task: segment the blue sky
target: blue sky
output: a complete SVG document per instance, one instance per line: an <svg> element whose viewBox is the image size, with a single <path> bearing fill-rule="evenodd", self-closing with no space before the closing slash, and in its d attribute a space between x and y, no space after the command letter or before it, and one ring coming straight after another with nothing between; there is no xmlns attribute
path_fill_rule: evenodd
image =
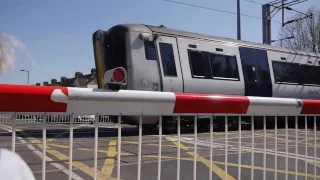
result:
<svg viewBox="0 0 320 180"><path fill-rule="evenodd" d="M76 71L80 71L84 73L89 73L94 66L92 39L92 33L98 29L107 29L117 24L130 23L140 23L154 25L165 25L166 27L200 33L232 38L236 38L236 15L208 10L167 2L163 0L72 0L65 1L61 0L47 1L33 0L24 1L20 0L0 0L0 32L5 32L16 37L25 45L36 62L34 67L25 55L19 49L15 53L15 69L6 69L0 73L0 83L13 84L27 84L27 74L19 70L26 69L30 71L30 83L34 84L37 82L49 81L53 78L60 79L60 76L73 77ZM262 20L257 18L252 18L241 16L242 36L242 40L262 43ZM232 12L236 12L236 0L176 0L178 1ZM270 2L267 0L241 0L241 13L243 14L261 17L261 5L255 3L265 3ZM313 5L320 9L320 0L308 0L308 1L292 7L303 12ZM272 39L277 39L277 33L282 25L272 21ZM281 12L272 18L275 21L281 22ZM286 13L286 17L293 15Z"/></svg>

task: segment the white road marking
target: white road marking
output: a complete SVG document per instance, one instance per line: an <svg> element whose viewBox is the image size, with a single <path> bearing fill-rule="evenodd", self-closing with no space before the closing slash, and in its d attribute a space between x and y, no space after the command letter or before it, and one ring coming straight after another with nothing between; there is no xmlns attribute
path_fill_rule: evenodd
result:
<svg viewBox="0 0 320 180"><path fill-rule="evenodd" d="M259 153L265 153L271 155L275 155L276 152L274 150L268 149L265 150L261 148L253 148L254 152ZM279 151L278 149L277 154L278 156L283 157L288 157L294 159L296 158L296 154L288 152L288 154L285 153L287 152ZM189 144L194 144L194 138L188 138L180 137L180 141ZM197 145L201 145L203 146L210 147L210 140L206 141L200 140L198 138L197 143ZM213 148L221 148L225 147L225 144L223 143L213 143L212 149ZM228 144L228 149L233 151L237 151L240 149L236 147L238 146ZM252 151L252 148L247 146L241 146L241 150L244 151ZM303 154L297 154L297 157L300 160L305 160L305 155ZM310 160L314 161L315 157L313 156L307 156L307 159ZM316 161L320 161L320 158L317 158L316 156ZM172 137L177 139L179 137L175 136L172 136Z"/></svg>
<svg viewBox="0 0 320 180"><path fill-rule="evenodd" d="M190 144L194 144L194 142L193 138L188 138L180 137L180 141L186 143ZM197 140L197 145L201 145L203 146L210 147L210 141L207 141ZM223 148L224 146L224 144L218 143L213 143L213 146L211 147L216 148ZM173 137L176 138L178 137Z"/></svg>
<svg viewBox="0 0 320 180"><path fill-rule="evenodd" d="M17 139L23 144L27 146L26 147L34 153L41 159L43 158L43 153L38 150L33 146L31 145L22 138L18 136L17 135ZM61 164L55 163L48 163L60 170L68 175L69 175L69 169L67 169L63 166ZM72 179L77 180L85 180L76 174L72 172ZM54 160L52 159L47 156L45 156L46 161L49 162ZM6 129L8 131L12 133L12 130Z"/></svg>

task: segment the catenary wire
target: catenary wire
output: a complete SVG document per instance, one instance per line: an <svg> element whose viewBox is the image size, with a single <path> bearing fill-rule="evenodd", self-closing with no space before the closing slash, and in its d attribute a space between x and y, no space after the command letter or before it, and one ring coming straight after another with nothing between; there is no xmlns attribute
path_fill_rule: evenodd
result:
<svg viewBox="0 0 320 180"><path fill-rule="evenodd" d="M212 8L201 6L193 4L187 3L171 0L162 0L164 1L177 4L189 6L203 9L219 12L230 14L237 15L237 14L238 13L234 12L223 10ZM242 16L252 18L258 19L262 19L263 18L255 16L244 14L239 14ZM281 24L281 22L272 20L272 21L276 23Z"/></svg>

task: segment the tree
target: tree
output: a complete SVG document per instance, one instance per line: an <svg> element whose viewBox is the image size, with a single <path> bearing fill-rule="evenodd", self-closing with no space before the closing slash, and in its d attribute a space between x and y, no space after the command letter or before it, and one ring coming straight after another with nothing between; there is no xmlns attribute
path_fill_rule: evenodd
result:
<svg viewBox="0 0 320 180"><path fill-rule="evenodd" d="M282 41L282 46L284 47L291 48L296 50L300 50L310 52L320 53L320 10L315 7L310 7L305 14L312 14L312 18L307 18L285 25L279 32L279 39L288 38L286 37L294 36L294 38L292 39L286 39ZM288 21L298 19L306 16L301 14L297 14L293 16L288 18Z"/></svg>

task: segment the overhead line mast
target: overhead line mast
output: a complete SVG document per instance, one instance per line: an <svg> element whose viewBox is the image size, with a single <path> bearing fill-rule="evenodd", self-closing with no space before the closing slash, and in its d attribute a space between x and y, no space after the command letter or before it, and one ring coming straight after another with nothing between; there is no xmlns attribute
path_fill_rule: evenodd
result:
<svg viewBox="0 0 320 180"><path fill-rule="evenodd" d="M271 44L271 20L274 15L281 10L282 10L282 27L283 27L288 24L305 19L306 18L312 18L312 14L308 15L293 9L289 6L291 6L302 3L307 1L309 0L275 0L266 4L262 5L262 18L263 44ZM284 19L284 10L288 10L297 12L304 15L303 17L285 22ZM275 9L277 11L274 13Z"/></svg>
<svg viewBox="0 0 320 180"><path fill-rule="evenodd" d="M240 40L241 40L241 22L240 15L241 17L240 10L240 0L237 0L237 39Z"/></svg>

